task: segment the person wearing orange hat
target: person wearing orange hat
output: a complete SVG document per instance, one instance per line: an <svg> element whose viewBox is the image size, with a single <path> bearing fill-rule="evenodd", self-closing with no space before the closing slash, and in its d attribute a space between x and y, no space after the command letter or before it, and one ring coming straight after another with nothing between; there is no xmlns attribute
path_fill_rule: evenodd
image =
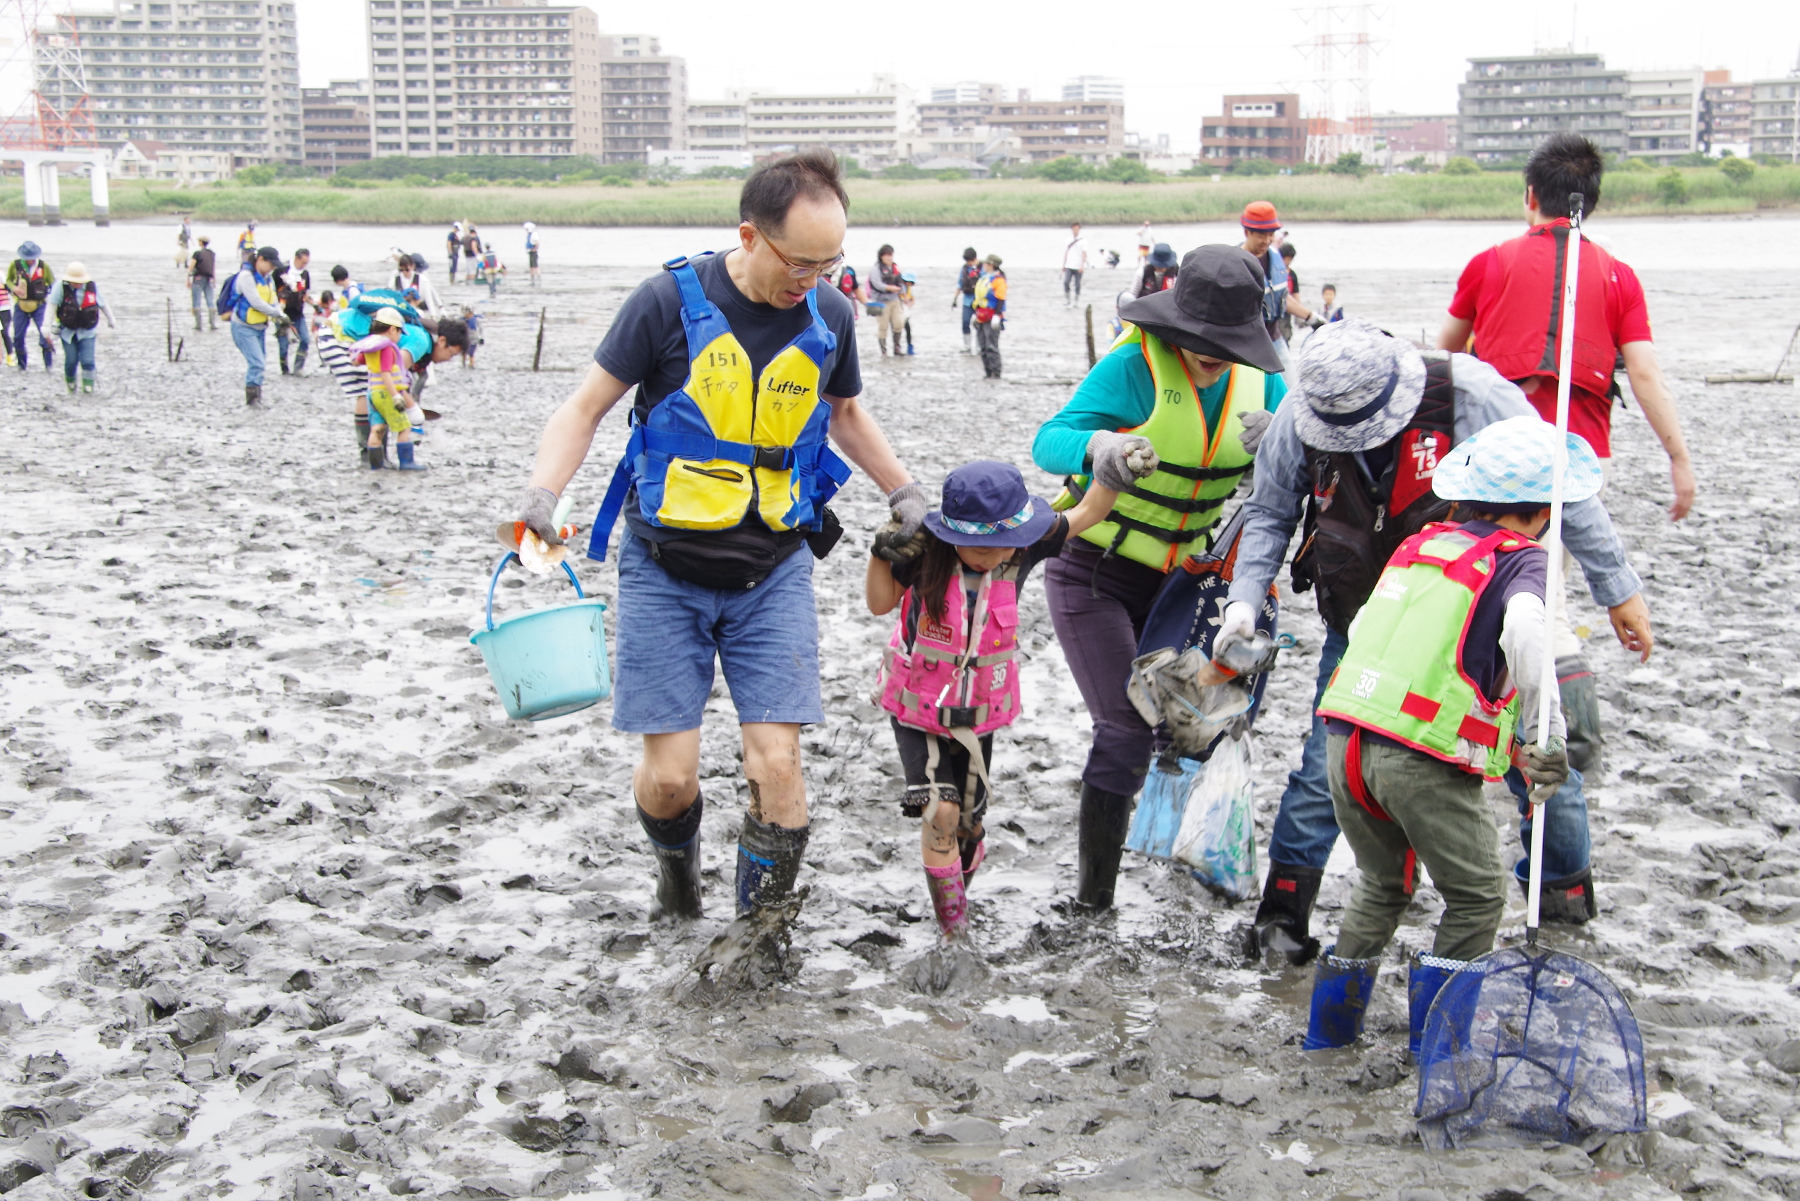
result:
<svg viewBox="0 0 1800 1201"><path fill-rule="evenodd" d="M1291 294L1288 283L1286 262L1273 248L1277 232L1282 228L1275 206L1267 201L1253 201L1246 205L1240 220L1245 236L1242 248L1259 262L1264 273L1263 317L1264 325L1286 372L1291 373L1292 361L1287 342L1280 336L1279 323L1285 315L1294 315L1305 319L1311 316Z"/></svg>

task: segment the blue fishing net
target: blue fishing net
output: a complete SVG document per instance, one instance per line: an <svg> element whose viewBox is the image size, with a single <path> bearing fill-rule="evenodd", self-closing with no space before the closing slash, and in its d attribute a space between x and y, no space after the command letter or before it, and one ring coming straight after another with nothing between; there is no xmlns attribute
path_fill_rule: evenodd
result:
<svg viewBox="0 0 1800 1201"><path fill-rule="evenodd" d="M1609 1133L1644 1130L1647 1097L1641 1033L1626 1001L1601 970L1575 957L1541 948L1499 950L1477 960L1445 982L1426 1019L1419 1057L1420 1087L1415 1111L1423 1144L1433 1149L1558 1142L1578 1145Z"/></svg>

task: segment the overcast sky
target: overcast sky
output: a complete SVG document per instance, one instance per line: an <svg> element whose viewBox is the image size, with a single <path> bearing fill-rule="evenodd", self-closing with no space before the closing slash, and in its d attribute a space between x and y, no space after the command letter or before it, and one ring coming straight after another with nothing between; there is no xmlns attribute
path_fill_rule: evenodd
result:
<svg viewBox="0 0 1800 1201"><path fill-rule="evenodd" d="M734 86L835 89L866 86L873 72L890 72L920 92L967 78L1032 89L1033 96L1059 96L1062 80L1082 74L1119 76L1127 81L1127 127L1146 136L1169 133L1176 148L1196 148L1201 119L1216 113L1225 92L1308 91L1316 58L1296 48L1320 32L1311 8L1178 0L1144 0L1128 5L971 4L964 0L916 0L791 7L689 0L668 9L653 5L643 26L611 5L594 5L604 32L658 35L666 52L687 58L691 97L704 98ZM1724 66L1740 79L1787 75L1800 55L1800 2L1757 0L1715 6L1669 0L1585 0L1581 3L1446 4L1399 0L1374 7L1368 31L1379 44L1371 68L1373 111L1454 112L1456 87L1470 55L1532 53L1537 47L1568 46L1603 53L1609 66L1637 69ZM364 0L304 0L299 11L302 80L307 86L367 75ZM810 31L795 14L818 12L828 27ZM1346 55L1338 61L1346 76L1354 71ZM1339 7L1340 31L1353 10Z"/></svg>

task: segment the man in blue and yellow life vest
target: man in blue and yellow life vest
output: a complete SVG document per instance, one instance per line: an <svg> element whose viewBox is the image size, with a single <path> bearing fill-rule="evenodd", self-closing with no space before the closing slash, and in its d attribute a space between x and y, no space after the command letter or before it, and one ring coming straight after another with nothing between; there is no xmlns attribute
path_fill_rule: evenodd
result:
<svg viewBox="0 0 1800 1201"><path fill-rule="evenodd" d="M242 266L234 282L236 302L231 314L230 327L233 341L246 360L245 388L246 404L253 408L263 408L262 388L266 358L266 333L272 327L280 330L288 324L288 318L277 300L277 274L281 268L278 249L264 246L255 252L254 260Z"/></svg>
<svg viewBox="0 0 1800 1201"><path fill-rule="evenodd" d="M638 815L659 863L657 898L665 915L700 916L700 727L717 657L722 663L740 724L749 801L736 855L736 900L740 915L791 894L809 832L799 746L799 727L823 720L811 561L828 550L836 525L824 505L850 475L826 437L888 494L894 517L877 546L910 541L924 518L925 500L858 399L861 383L850 301L819 281L843 262L847 201L834 154L813 150L767 162L746 180L740 196L739 244L727 252L673 260L627 298L598 349L587 378L549 420L518 518L501 526L504 543L521 524L552 545L562 543L551 517L558 497L586 457L601 418L635 385L630 438L589 545L589 557L603 558L614 519L622 513L612 725L644 738L633 786Z"/></svg>
<svg viewBox="0 0 1800 1201"><path fill-rule="evenodd" d="M1077 490L1091 477L1121 493L1111 518L1086 532L1045 568L1052 621L1093 722L1094 740L1084 768L1079 817L1079 903L1092 908L1110 907L1132 802L1149 766L1153 733L1127 697L1126 686L1145 620L1168 573L1184 559L1208 549L1208 537L1285 391L1275 351L1260 321L1264 281L1255 260L1239 248L1217 245L1192 250L1181 262L1175 287L1133 300L1119 310L1126 330L1084 380L1068 404L1037 432L1032 458L1044 470L1070 475ZM1133 470L1147 458L1157 469L1141 480Z"/></svg>

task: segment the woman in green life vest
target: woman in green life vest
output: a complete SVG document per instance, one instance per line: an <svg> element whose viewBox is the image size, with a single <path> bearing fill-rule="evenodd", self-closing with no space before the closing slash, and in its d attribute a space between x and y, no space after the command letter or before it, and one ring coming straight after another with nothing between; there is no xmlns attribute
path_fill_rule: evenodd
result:
<svg viewBox="0 0 1800 1201"><path fill-rule="evenodd" d="M1041 469L1069 476L1071 495L1094 479L1121 492L1111 518L1069 542L1061 556L1045 567L1052 621L1093 722L1094 738L1084 769L1079 818L1079 904L1098 909L1110 907L1132 801L1148 769L1153 734L1126 697L1126 685L1144 621L1168 573L1189 556L1205 552L1224 503L1249 465L1263 430L1285 394L1280 363L1260 319L1264 279L1256 260L1237 247L1214 245L1195 249L1182 260L1175 288L1140 297L1119 309L1125 330L1060 412L1041 427L1034 442L1033 459ZM1156 470L1140 480L1133 471L1150 456Z"/></svg>

